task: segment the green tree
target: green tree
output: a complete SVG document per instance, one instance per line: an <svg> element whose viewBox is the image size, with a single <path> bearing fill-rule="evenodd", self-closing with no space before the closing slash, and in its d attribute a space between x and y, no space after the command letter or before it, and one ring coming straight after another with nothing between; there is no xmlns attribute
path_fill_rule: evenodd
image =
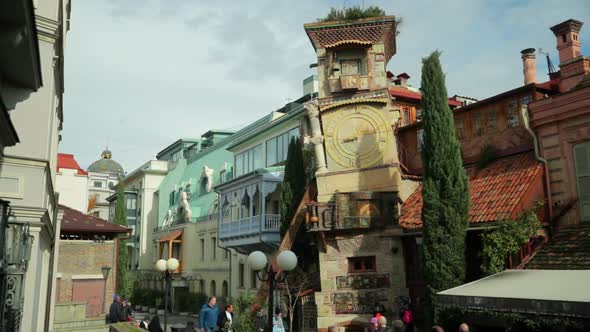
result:
<svg viewBox="0 0 590 332"><path fill-rule="evenodd" d="M422 214L423 228L424 273L427 284L427 303L431 320L433 307L433 296L436 292L459 285L464 282L465 270L465 261L464 256L466 231L469 220L469 199L468 180L462 161L459 143L455 135L453 115L449 107L445 79L440 62L440 52L436 51L423 60L421 84L423 116L423 140L421 152L424 167L422 192L423 200Z"/></svg>
<svg viewBox="0 0 590 332"><path fill-rule="evenodd" d="M292 138L289 145L287 159L285 163L283 182L281 185L280 210L281 218L281 229L280 227L281 236L285 234L289 227L291 221L304 194L307 180L306 175L306 167L304 163L302 142L300 138Z"/></svg>
<svg viewBox="0 0 590 332"><path fill-rule="evenodd" d="M127 267L128 263L128 258L127 241L124 239L119 239L119 253L117 271L117 292L126 296L129 296L131 292L131 285L129 282ZM128 227L128 223L126 215L126 209L124 189L123 184L120 184L117 193L116 207L115 212L114 223L122 226L126 228Z"/></svg>

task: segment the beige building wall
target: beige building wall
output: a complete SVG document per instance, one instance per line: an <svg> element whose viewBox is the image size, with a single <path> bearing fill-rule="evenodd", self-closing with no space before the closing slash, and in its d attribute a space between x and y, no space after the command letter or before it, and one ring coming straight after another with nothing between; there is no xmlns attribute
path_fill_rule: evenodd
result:
<svg viewBox="0 0 590 332"><path fill-rule="evenodd" d="M0 166L0 197L10 201L17 222L30 223L30 232L34 238L31 257L25 277L24 298L21 326L21 331L45 331L49 329L51 317L52 287L54 283L54 265L56 261L55 242L59 235L60 220L57 213L57 200L55 184L59 134L62 125L63 63L64 59L63 55L65 35L69 27L69 0L50 0L48 1L35 1L36 24L39 44L39 55L41 66L43 86L23 101L18 103L11 113L11 117L20 139L20 144L4 149L5 157Z"/></svg>

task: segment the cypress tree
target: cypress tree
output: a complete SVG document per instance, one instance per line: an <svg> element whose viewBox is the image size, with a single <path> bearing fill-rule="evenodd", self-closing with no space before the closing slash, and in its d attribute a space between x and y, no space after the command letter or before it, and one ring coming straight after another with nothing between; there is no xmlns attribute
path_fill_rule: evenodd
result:
<svg viewBox="0 0 590 332"><path fill-rule="evenodd" d="M119 239L119 253L117 271L117 293L129 296L130 287L127 272L128 258L127 241L124 239ZM124 190L123 184L121 183L117 191L117 196L114 223L122 226L128 229L128 224L126 214L126 208Z"/></svg>
<svg viewBox="0 0 590 332"><path fill-rule="evenodd" d="M423 227L424 273L427 284L427 302L429 306L428 312L432 317L433 297L436 292L462 284L465 276L465 263L464 256L466 231L469 220L469 202L468 179L463 164L460 151L460 145L455 135L453 114L449 107L445 79L440 62L440 52L436 51L423 60L421 83L423 115L423 144L421 152L424 171L422 193L423 200L422 215Z"/></svg>
<svg viewBox="0 0 590 332"><path fill-rule="evenodd" d="M302 143L300 138L292 138L289 144L287 158L284 171L283 182L281 185L280 210L281 216L281 229L280 227L281 236L285 234L289 227L290 223L303 196L305 191L306 181L306 168L304 164L303 158Z"/></svg>

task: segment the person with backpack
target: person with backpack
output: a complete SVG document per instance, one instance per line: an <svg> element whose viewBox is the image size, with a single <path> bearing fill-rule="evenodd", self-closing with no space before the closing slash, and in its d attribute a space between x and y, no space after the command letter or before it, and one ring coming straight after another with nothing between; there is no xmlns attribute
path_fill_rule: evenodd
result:
<svg viewBox="0 0 590 332"><path fill-rule="evenodd" d="M217 325L217 326L221 332L232 332L233 319L234 313L233 314L234 309L232 304L227 304L225 308L225 311L218 316Z"/></svg>

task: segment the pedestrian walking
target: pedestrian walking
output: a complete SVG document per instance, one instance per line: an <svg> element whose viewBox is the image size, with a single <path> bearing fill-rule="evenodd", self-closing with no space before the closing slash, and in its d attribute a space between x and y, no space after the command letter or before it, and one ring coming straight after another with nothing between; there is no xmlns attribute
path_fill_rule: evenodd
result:
<svg viewBox="0 0 590 332"><path fill-rule="evenodd" d="M391 331L387 326L387 321L385 317L384 316L380 316L378 319L378 323L379 327L378 326L377 332L391 332Z"/></svg>
<svg viewBox="0 0 590 332"><path fill-rule="evenodd" d="M258 307L258 309L256 313L255 322L255 327L257 332L264 332L265 328L267 325L267 319L264 313L264 308L260 307Z"/></svg>
<svg viewBox="0 0 590 332"><path fill-rule="evenodd" d="M228 304L225 308L225 311L221 314L218 317L217 325L219 329L219 331L224 332L232 332L233 318L234 314L233 311L234 309L232 304Z"/></svg>
<svg viewBox="0 0 590 332"><path fill-rule="evenodd" d="M469 327L466 323L462 323L459 327L459 332L469 332Z"/></svg>
<svg viewBox="0 0 590 332"><path fill-rule="evenodd" d="M393 323L393 328L394 332L405 332L405 326L403 322L404 321L399 320L395 320Z"/></svg>
<svg viewBox="0 0 590 332"><path fill-rule="evenodd" d="M151 320L148 326L148 331L151 332L164 332L161 326L159 316L155 315Z"/></svg>
<svg viewBox="0 0 590 332"><path fill-rule="evenodd" d="M372 332L377 331L378 327L378 318L376 317L372 317L370 320L369 332L370 331Z"/></svg>
<svg viewBox="0 0 590 332"><path fill-rule="evenodd" d="M272 332L285 332L286 330L284 326L283 318L281 309L277 307L275 310L275 315L273 318L273 325Z"/></svg>
<svg viewBox="0 0 590 332"><path fill-rule="evenodd" d="M126 319L121 301L121 297L117 294L115 294L113 299L113 303L110 305L109 312L109 321L110 323L114 323L126 321Z"/></svg>
<svg viewBox="0 0 590 332"><path fill-rule="evenodd" d="M217 326L218 312L218 308L216 305L216 297L210 297L207 303L203 304L203 305L199 314L199 326L202 331L207 332L211 332L215 330Z"/></svg>

